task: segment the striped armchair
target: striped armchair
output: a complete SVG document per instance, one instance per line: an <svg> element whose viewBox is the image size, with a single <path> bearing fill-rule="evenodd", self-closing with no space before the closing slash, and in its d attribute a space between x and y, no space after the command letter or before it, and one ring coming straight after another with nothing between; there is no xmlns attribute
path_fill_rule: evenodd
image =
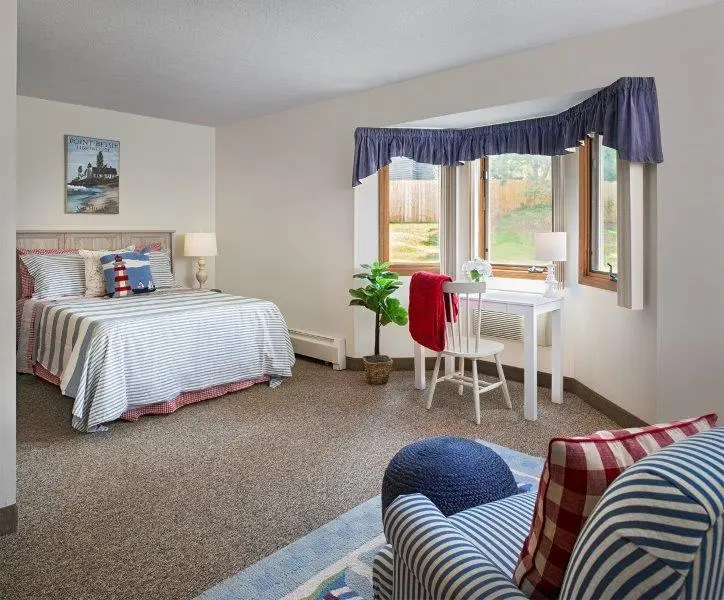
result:
<svg viewBox="0 0 724 600"><path fill-rule="evenodd" d="M691 598L724 599L724 426L689 437L637 462L614 481L595 508L578 539L564 581L560 598L570 600L584 598ZM520 494L446 517L424 496L415 494L398 497L385 513L384 526L389 545L378 554L373 566L375 600L442 600L527 598L511 580L522 544L531 524L535 493Z"/></svg>

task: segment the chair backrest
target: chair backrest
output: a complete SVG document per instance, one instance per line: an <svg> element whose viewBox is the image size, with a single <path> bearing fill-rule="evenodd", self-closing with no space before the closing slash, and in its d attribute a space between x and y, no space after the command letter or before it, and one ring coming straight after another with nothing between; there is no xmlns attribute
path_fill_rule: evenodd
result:
<svg viewBox="0 0 724 600"><path fill-rule="evenodd" d="M724 435L724 427L717 427L682 440L640 460L622 474L607 488L580 534L573 551L559 598L565 600L587 597L594 598L652 597L724 599Z"/></svg>
<svg viewBox="0 0 724 600"><path fill-rule="evenodd" d="M482 296L486 291L486 282L448 282L443 284L443 291L445 295L446 315L453 315L453 295L458 294L458 313L457 318L446 322L445 332L446 350L464 353L474 353L478 351L481 336L480 336Z"/></svg>

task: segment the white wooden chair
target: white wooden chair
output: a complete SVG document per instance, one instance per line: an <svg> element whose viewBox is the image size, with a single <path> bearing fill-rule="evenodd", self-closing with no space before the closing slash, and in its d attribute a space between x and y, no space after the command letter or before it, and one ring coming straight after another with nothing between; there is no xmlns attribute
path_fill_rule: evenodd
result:
<svg viewBox="0 0 724 600"><path fill-rule="evenodd" d="M458 318L453 322L445 322L445 349L437 355L428 397L427 409L431 408L437 383L444 381L451 381L458 384L458 393L462 395L464 386L472 388L474 394L476 423L480 425L480 394L502 386L507 407L512 408L509 392L499 357L505 346L497 341L481 338L480 331L482 308L482 295L486 290L485 282L447 282L443 287L448 314L452 314L452 294L458 294ZM496 364L499 381L490 384L478 377L477 360L493 356ZM451 356L458 359L458 366L452 373L438 377L442 356ZM472 361L472 378L465 375L465 359Z"/></svg>

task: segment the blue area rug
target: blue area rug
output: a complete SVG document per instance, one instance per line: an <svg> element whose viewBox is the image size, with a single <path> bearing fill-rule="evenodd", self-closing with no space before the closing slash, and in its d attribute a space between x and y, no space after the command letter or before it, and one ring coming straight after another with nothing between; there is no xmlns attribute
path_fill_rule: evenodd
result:
<svg viewBox="0 0 724 600"><path fill-rule="evenodd" d="M197 596L199 600L372 600L372 563L376 553L386 542L382 531L380 497L378 496L344 513L339 517ZM481 441L500 455L511 469L518 483L535 489L545 460L521 453L505 447Z"/></svg>

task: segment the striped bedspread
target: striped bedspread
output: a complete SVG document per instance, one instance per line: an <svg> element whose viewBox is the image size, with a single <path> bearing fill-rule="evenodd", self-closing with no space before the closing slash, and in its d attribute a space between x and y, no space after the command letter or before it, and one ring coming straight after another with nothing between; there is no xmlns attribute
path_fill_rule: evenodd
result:
<svg viewBox="0 0 724 600"><path fill-rule="evenodd" d="M85 432L103 429L103 423L117 419L128 409L169 401L186 392L241 380L268 376L273 387L291 375L294 355L285 321L275 304L267 301L212 292L174 290L121 299L87 298L38 303L30 301L21 318L21 332L32 321L35 348L25 346L26 355L32 353L33 360L59 378L62 392L75 399L72 412L74 428ZM18 370L21 370L23 343L21 338L18 348Z"/></svg>

